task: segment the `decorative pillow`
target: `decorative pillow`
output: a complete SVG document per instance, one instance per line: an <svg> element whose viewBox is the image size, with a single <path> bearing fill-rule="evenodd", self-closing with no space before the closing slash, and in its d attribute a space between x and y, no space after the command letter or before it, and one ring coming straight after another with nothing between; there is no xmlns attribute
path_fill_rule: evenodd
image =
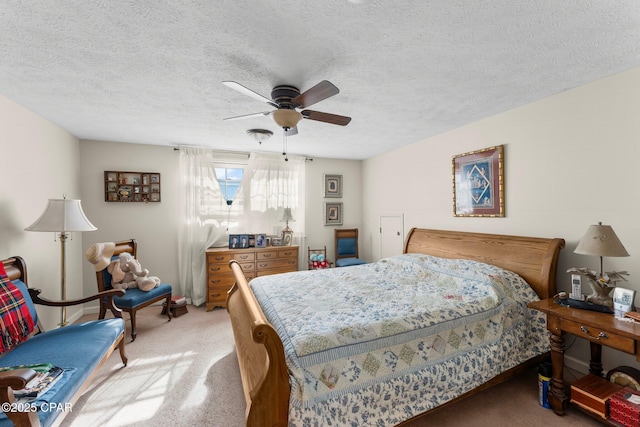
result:
<svg viewBox="0 0 640 427"><path fill-rule="evenodd" d="M34 328L34 322L30 313L26 302L22 293L8 278L3 263L0 261L0 331L1 335L0 344L0 354L5 352L14 346L26 340Z"/></svg>

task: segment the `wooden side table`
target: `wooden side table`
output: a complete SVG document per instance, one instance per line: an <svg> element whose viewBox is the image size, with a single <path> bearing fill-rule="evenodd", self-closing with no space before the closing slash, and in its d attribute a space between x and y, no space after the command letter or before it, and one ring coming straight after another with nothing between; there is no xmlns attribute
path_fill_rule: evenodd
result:
<svg viewBox="0 0 640 427"><path fill-rule="evenodd" d="M551 333L550 337L552 369L551 392L549 396L549 402L556 415L563 415L569 403L568 387L564 384L564 336L567 332L590 341L590 359L589 372L602 377L603 370L601 361L602 345L635 355L640 362L640 355L638 349L638 341L640 341L640 323L622 321L615 318L613 314L602 313L563 306L555 302L553 298L527 304L531 308L543 312L547 315L547 328Z"/></svg>

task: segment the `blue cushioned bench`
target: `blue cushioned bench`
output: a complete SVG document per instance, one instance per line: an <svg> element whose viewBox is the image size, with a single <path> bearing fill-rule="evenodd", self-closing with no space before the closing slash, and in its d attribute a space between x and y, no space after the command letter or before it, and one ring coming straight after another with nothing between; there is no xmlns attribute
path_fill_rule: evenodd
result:
<svg viewBox="0 0 640 427"><path fill-rule="evenodd" d="M35 304L40 304L57 307L80 304L103 298L111 299L115 295L122 295L123 291L113 290L82 299L62 302L49 301L39 296L40 290L28 288L25 261L18 256L2 261L9 280L21 291L35 326L34 333L25 341L14 346L0 356L0 367L10 367L29 364L50 363L64 369L61 379L49 390L28 405L15 404L12 389L21 389L36 373L30 369L19 369L0 373L0 403L4 412L0 415L0 427L13 425L22 426L48 426L60 423L66 414L73 410L72 406L85 390L99 367L104 363L114 350L118 348L122 362L126 367L127 361L124 346L125 323L121 316L103 320L96 320L67 326L44 332L38 320ZM30 408L38 408L32 413Z"/></svg>

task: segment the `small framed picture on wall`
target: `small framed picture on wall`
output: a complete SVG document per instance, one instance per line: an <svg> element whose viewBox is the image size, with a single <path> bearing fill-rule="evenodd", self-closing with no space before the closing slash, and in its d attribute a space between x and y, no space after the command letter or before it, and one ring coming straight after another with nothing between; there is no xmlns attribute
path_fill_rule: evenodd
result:
<svg viewBox="0 0 640 427"><path fill-rule="evenodd" d="M342 175L334 175L324 174L324 198L341 198L342 196L343 179Z"/></svg>
<svg viewBox="0 0 640 427"><path fill-rule="evenodd" d="M330 202L332 203L324 203L324 226L335 225L343 225L343 202L336 203Z"/></svg>

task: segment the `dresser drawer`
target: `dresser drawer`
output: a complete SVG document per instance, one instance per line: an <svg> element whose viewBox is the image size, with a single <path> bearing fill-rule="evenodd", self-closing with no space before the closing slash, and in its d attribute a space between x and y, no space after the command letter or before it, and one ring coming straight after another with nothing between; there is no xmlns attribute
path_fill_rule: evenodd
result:
<svg viewBox="0 0 640 427"><path fill-rule="evenodd" d="M565 319L561 319L562 329L579 337L585 338L597 343L602 344L628 353L635 354L635 340L593 327L585 325Z"/></svg>
<svg viewBox="0 0 640 427"><path fill-rule="evenodd" d="M282 273L292 272L297 271L297 266L293 266L289 265L289 266L280 267L276 268L271 268L260 270L257 271L257 276L263 276Z"/></svg>
<svg viewBox="0 0 640 427"><path fill-rule="evenodd" d="M208 264L215 263L226 264L230 263L229 262L232 258L232 254L228 253L208 253L206 259Z"/></svg>
<svg viewBox="0 0 640 427"><path fill-rule="evenodd" d="M209 276L208 281L208 285L209 289L216 287L223 287L230 288L235 282L233 274L221 274L219 275Z"/></svg>
<svg viewBox="0 0 640 427"><path fill-rule="evenodd" d="M255 252L237 252L233 254L233 259L237 260L238 262L249 261L254 261L255 259Z"/></svg>
<svg viewBox="0 0 640 427"><path fill-rule="evenodd" d="M269 251L261 251L256 253L256 261L259 261L274 260L278 258L278 251L276 250L271 250Z"/></svg>
<svg viewBox="0 0 640 427"><path fill-rule="evenodd" d="M238 263L242 269L246 276L247 273L252 273L255 269L255 262L238 262Z"/></svg>
<svg viewBox="0 0 640 427"><path fill-rule="evenodd" d="M207 274L210 275L215 275L226 274L228 273L232 275L232 272L228 264L208 264L207 269Z"/></svg>
<svg viewBox="0 0 640 427"><path fill-rule="evenodd" d="M226 306L227 290L215 289L217 290L210 290L208 293L207 303L216 306Z"/></svg>
<svg viewBox="0 0 640 427"><path fill-rule="evenodd" d="M291 259L278 259L266 261L258 261L256 264L256 269L259 273L262 270L278 268L297 268L297 258L293 258Z"/></svg>
<svg viewBox="0 0 640 427"><path fill-rule="evenodd" d="M280 250L278 252L278 258L296 258L297 260L298 253L297 249L293 248L288 249Z"/></svg>

